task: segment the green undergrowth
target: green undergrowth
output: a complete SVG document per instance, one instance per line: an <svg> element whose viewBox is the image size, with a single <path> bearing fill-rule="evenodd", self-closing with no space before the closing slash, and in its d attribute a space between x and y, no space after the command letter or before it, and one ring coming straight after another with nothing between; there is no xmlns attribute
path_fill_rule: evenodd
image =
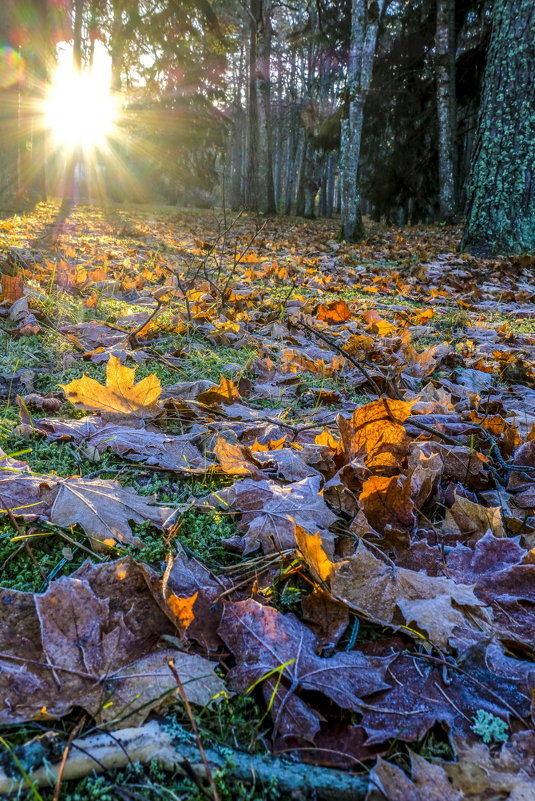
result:
<svg viewBox="0 0 535 801"><path fill-rule="evenodd" d="M144 469L143 465L125 461L109 451L104 452L97 463L88 460L81 449L71 442L53 442L37 435L27 438L0 427L0 447L8 454L28 463L31 470L37 474L65 477L79 475L94 478L119 480L122 485L131 487L139 494L171 507L187 502L192 497L202 497L233 482L228 476L209 475L201 479L180 478L170 472ZM31 538L31 554L18 542L10 541L18 533L9 521L4 521L0 533L0 584L11 589L27 591L41 591L44 587L43 575L56 578L72 573L89 555L86 551L71 544L53 527L45 528L46 536ZM222 540L234 536L237 531L234 517L212 509L203 511L192 507L179 516L175 538L190 552L214 569L237 560L222 546ZM176 551L163 533L149 522L132 523L132 531L145 545L141 549L128 546L110 551L110 558L118 558L125 552L160 569L170 550ZM67 534L86 548L90 547L89 540L79 527L75 527ZM28 529L21 520L19 526L25 534ZM43 531L43 527L35 523L32 528Z"/></svg>

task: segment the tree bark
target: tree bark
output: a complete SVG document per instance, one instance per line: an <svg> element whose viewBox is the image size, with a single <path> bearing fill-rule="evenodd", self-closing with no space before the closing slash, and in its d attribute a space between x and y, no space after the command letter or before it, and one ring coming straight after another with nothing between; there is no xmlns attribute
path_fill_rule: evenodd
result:
<svg viewBox="0 0 535 801"><path fill-rule="evenodd" d="M250 80L249 103L249 151L247 177L248 190L247 195L247 204L249 208L267 214L275 213L271 131L271 88L270 69L272 33L271 24L272 0L251 0L250 7Z"/></svg>
<svg viewBox="0 0 535 801"><path fill-rule="evenodd" d="M349 98L349 110L347 118L342 121L341 134L340 176L341 184L341 236L348 242L360 241L365 235L360 206L360 192L358 176L365 101L371 82L376 43L379 23L385 0L379 0L374 5L373 11L368 11L366 0L352 0L351 15L351 32L348 71L347 89Z"/></svg>
<svg viewBox="0 0 535 801"><path fill-rule="evenodd" d="M435 44L436 50L436 81L438 126L439 182L439 212L441 221L452 222L456 213L456 100L455 77L455 0L437 0L436 6L437 12Z"/></svg>
<svg viewBox="0 0 535 801"><path fill-rule="evenodd" d="M492 17L492 30L484 77L483 93L468 191L466 220L461 249L480 257L492 257L497 254L513 254L535 249L535 61L534 56L535 6L532 0L495 0Z"/></svg>

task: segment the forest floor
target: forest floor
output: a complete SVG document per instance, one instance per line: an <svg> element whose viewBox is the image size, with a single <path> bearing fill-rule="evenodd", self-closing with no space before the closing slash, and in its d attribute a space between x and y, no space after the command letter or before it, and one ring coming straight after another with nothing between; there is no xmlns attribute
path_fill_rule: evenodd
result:
<svg viewBox="0 0 535 801"><path fill-rule="evenodd" d="M18 789L21 798L67 800L338 798L397 799L526 799L535 797L535 581L535 258L482 260L457 253L459 231L425 226L395 231L372 225L366 242L350 246L337 240L337 222L222 215L152 207L76 207L66 216L52 203L0 221L3 299L0 304L0 744L0 797Z"/></svg>

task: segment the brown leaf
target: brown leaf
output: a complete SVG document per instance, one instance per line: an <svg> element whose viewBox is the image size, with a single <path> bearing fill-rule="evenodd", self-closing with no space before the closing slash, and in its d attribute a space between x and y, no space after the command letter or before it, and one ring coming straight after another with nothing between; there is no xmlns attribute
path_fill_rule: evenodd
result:
<svg viewBox="0 0 535 801"><path fill-rule="evenodd" d="M211 387L197 395L196 400L201 403L208 405L232 404L241 400L240 394L232 379L221 376L219 384Z"/></svg>
<svg viewBox="0 0 535 801"><path fill-rule="evenodd" d="M319 491L321 478L314 476L286 486L281 486L275 482L267 480L256 481L245 479L198 501L199 506L215 507L243 513L238 527L246 533L243 539L243 553L254 552L261 545L265 553L294 548L296 543L295 536L296 524L310 531L320 531L325 546L334 539L326 530L335 522L336 516L329 510Z"/></svg>
<svg viewBox="0 0 535 801"><path fill-rule="evenodd" d="M177 511L171 508L155 506L147 499L137 494L131 488L124 488L117 482L110 480L75 478L61 480L50 514L51 522L66 527L79 524L90 538L95 549L102 550L118 542L141 547L144 543L134 535L128 521L141 522L149 520L161 529L171 525Z"/></svg>
<svg viewBox="0 0 535 801"><path fill-rule="evenodd" d="M446 512L444 523L444 530L449 533L465 535L462 542L473 542L481 537L489 530L497 537L505 537L506 535L501 516L501 506L488 508L473 502L455 492L453 505Z"/></svg>
<svg viewBox="0 0 535 801"><path fill-rule="evenodd" d="M454 743L457 758L455 762L444 764L442 766L456 790L462 793L462 798L477 800L488 797L503 798L513 801L528 801L535 796L535 767L533 755L535 754L535 733L531 731L516 732L509 741L503 744L499 752L480 742L471 742L462 737L455 738Z"/></svg>
<svg viewBox="0 0 535 801"><path fill-rule="evenodd" d="M361 698L386 686L384 677L391 658L367 657L358 652L339 653L327 659L316 656L317 643L314 634L292 614L284 615L272 608L263 606L252 599L236 603L228 604L224 611L219 633L237 659L237 664L230 672L228 677L231 687L243 693L259 681L267 704L271 704L270 710L277 736L300 736L312 738L319 729L319 716L298 694L303 691L312 690L321 693L343 708L357 710L361 708Z"/></svg>
<svg viewBox="0 0 535 801"><path fill-rule="evenodd" d="M414 525L415 519L413 511L413 503L411 499L412 486L409 479L404 476L394 476L388 477L372 476L363 483L361 493L359 497L359 503L367 519L372 526L379 531L410 528Z"/></svg>
<svg viewBox="0 0 535 801"><path fill-rule="evenodd" d="M85 376L74 380L66 385L60 385L64 390L68 400L78 408L102 412L115 416L130 416L136 418L146 418L156 416L160 410L156 404L161 393L161 384L155 373L134 384L135 369L122 366L118 358L112 354L106 365L106 385L101 384L95 380Z"/></svg>
<svg viewBox="0 0 535 801"><path fill-rule="evenodd" d="M363 713L362 723L368 734L368 743L372 744L385 742L393 737L406 742L421 740L437 722L450 734L463 736L475 740L479 738L471 728L478 710L482 710L511 724L514 720L511 710L515 710L518 715L529 715L528 663L510 658L510 664L502 664L496 657L496 644L488 647L472 646L463 648L461 659L450 661L453 667L445 672L443 666L419 657L401 653L389 669L392 687L377 694ZM372 653L384 653L387 643L380 650L373 648ZM456 663L463 672L454 669Z"/></svg>
<svg viewBox="0 0 535 801"><path fill-rule="evenodd" d="M379 757L375 766L370 774L370 783L366 801L412 801L462 801L463 795L453 788L444 769L439 765L432 765L422 757L411 752L412 780L397 766L384 760Z"/></svg>
<svg viewBox="0 0 535 801"><path fill-rule="evenodd" d="M176 435L108 423L98 428L93 435L88 438L87 447L95 447L100 454L107 449L128 460L187 474L205 474L215 463L199 450L198 444L200 437L194 434Z"/></svg>
<svg viewBox="0 0 535 801"><path fill-rule="evenodd" d="M193 616L188 625L186 638L197 641L207 652L217 650L222 644L217 632L221 617L222 605L220 598L221 594L232 586L230 580L224 577L215 578L205 566L196 559L187 557L181 547L177 546L178 552L171 565L165 572L164 579L157 573L146 565L143 566L145 578L157 603L170 620L176 625L176 617L168 599L172 596L179 598L181 603L186 599L193 600ZM179 624L180 634L185 633Z"/></svg>
<svg viewBox="0 0 535 801"><path fill-rule="evenodd" d="M2 723L19 723L33 718L46 708L46 714L52 717L63 716L74 706L82 706L100 722L127 720L132 725L142 722L153 708L161 705L176 685L167 663L173 657L192 702L204 705L225 686L213 672L214 665L200 657L169 649L157 650L159 637L173 632L171 624L154 601L140 569L132 559L126 559L96 566L87 563L71 577L52 582L43 595L0 590L0 683L3 701L0 717Z"/></svg>
<svg viewBox="0 0 535 801"><path fill-rule="evenodd" d="M337 416L337 424L340 430L345 451L349 460L362 459L369 469L387 475L398 472L400 463L406 456L409 440L402 424L411 413L412 403L403 401L383 399L369 403L356 409L351 418L346 418L341 415Z"/></svg>
<svg viewBox="0 0 535 801"><path fill-rule="evenodd" d="M354 555L346 560L332 564L327 584L333 596L354 611L370 620L386 625L403 625L425 630L430 641L442 648L447 648L449 639L456 628L470 628L472 618L479 629L488 627L491 619L470 586L453 582L445 577L434 577L386 563L377 557L360 540ZM300 539L299 548L310 568L320 580L327 578L327 560L316 538L305 533Z"/></svg>
<svg viewBox="0 0 535 801"><path fill-rule="evenodd" d="M12 302L16 301L24 296L24 292L23 275L13 275L13 276L3 273L1 276L1 290L2 288L1 296L2 300L6 300Z"/></svg>
<svg viewBox="0 0 535 801"><path fill-rule="evenodd" d="M214 449L214 452L224 473L231 475L251 475L261 477L261 473L248 457L244 447L238 443L235 437L228 435L232 432L225 432L225 435L218 436Z"/></svg>
<svg viewBox="0 0 535 801"><path fill-rule="evenodd" d="M349 624L349 614L346 606L333 599L329 593L319 587L315 587L313 592L303 598L301 602L304 621L308 623L316 635L319 645L329 649L333 648L338 642Z"/></svg>
<svg viewBox="0 0 535 801"><path fill-rule="evenodd" d="M290 482L297 482L309 477L319 475L318 470L306 463L303 459L300 451L290 448L282 448L269 451L262 451L254 454L254 461L262 468L268 471L272 468L278 477Z"/></svg>

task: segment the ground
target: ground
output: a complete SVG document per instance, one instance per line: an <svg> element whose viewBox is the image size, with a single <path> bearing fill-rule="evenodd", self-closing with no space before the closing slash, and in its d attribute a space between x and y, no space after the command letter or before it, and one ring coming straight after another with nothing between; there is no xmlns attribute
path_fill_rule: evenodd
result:
<svg viewBox="0 0 535 801"><path fill-rule="evenodd" d="M529 690L529 678L499 705L506 668L483 673L489 642L524 675L533 656L531 595L517 588L521 569L532 570L535 539L533 478L535 427L535 330L533 256L485 261L457 253L459 231L441 226L394 231L372 226L364 243L350 246L337 240L337 222L279 219L144 206L75 207L65 219L53 202L0 222L0 242L5 254L0 345L0 438L6 479L0 482L0 592L48 593L58 579L130 556L134 565L148 565L159 587L158 601L184 650L211 658L230 692L220 705L193 706L201 742L264 753L270 751L334 768L371 770L376 754L409 772L409 752L449 761L474 742L486 744L494 757L503 740L523 735L529 712L520 698ZM407 654L422 655L423 669L449 669L452 701L446 717L427 711L410 731L362 715L364 709L298 677L294 656L283 659L259 673L239 678L240 665L258 656L248 641L235 633L250 619L260 642L268 636L263 613L271 609L278 644L301 622L324 660L346 658L397 660L371 689L361 691L377 705L388 699L389 676L408 686L413 680ZM61 799L203 798L209 792L152 764L61 785ZM88 733L95 712L78 694L61 714L27 715L23 723L4 712L0 733L9 749L45 731ZM102 500L123 523L95 521L102 510L62 503L63 493L79 486L74 476L92 482L116 480L142 498L139 514L126 512L109 484L99 485ZM393 605L391 614L374 598L373 565L394 565L409 582L425 575L431 584ZM230 767L214 776L219 798L278 799L281 788L235 785ZM276 694L292 679L305 709L301 730L283 721ZM174 694L171 705L150 704L166 725L192 727L183 696ZM371 583L362 596L337 573L342 559L353 569L365 553ZM498 553L502 595L494 594L481 551ZM445 605L436 607L439 624L404 603L437 601L437 592ZM489 692L462 696L469 681L489 682ZM169 599L192 600L186 623ZM32 788L26 797L52 799L54 789ZM235 482L250 480L247 499L235 493ZM439 576L448 583L448 601L436 589ZM221 621L221 609L237 616L233 626ZM460 703L464 724L449 714ZM141 445L135 438L140 431L154 435ZM226 592L214 595L214 575ZM374 749L362 744L373 733Z"/></svg>

